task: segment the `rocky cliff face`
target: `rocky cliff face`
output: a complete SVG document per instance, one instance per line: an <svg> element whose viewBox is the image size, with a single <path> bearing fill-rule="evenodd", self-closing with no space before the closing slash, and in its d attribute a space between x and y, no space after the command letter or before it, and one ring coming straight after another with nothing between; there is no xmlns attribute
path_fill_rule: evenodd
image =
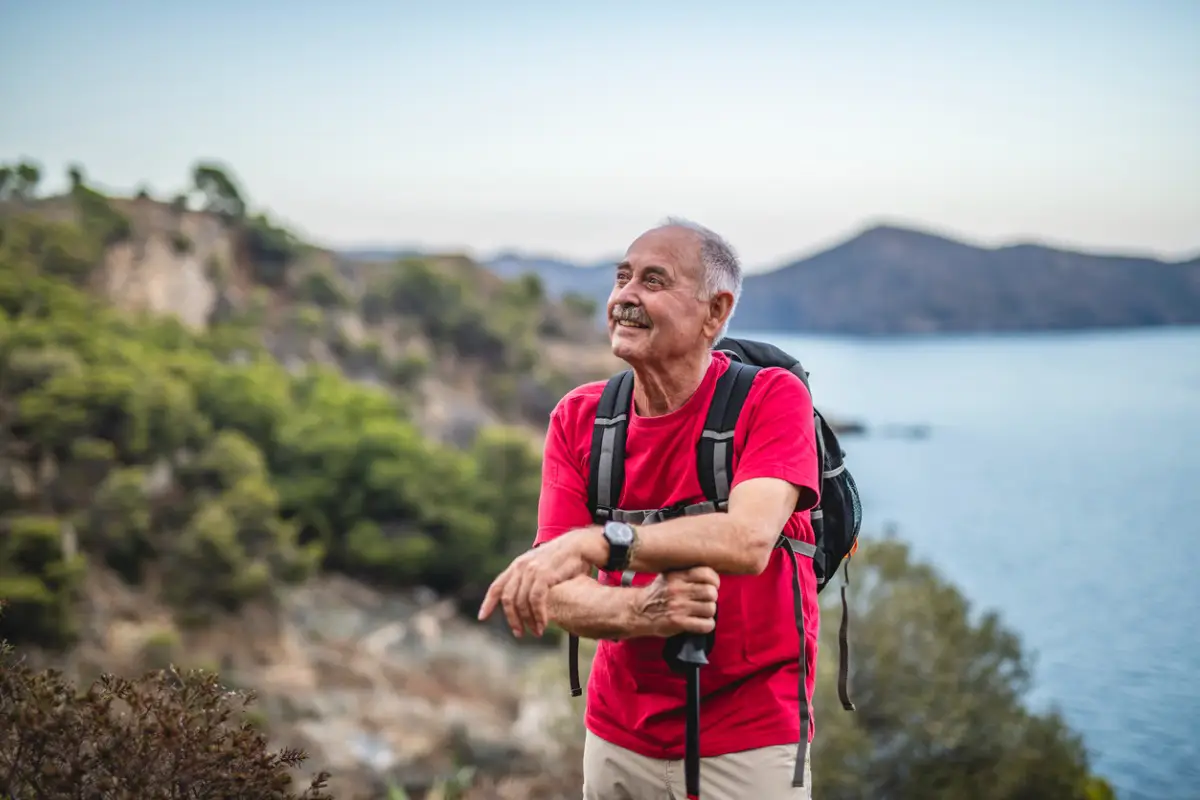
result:
<svg viewBox="0 0 1200 800"><path fill-rule="evenodd" d="M134 237L109 248L97 276L97 287L116 304L129 310L174 315L195 330L207 325L221 295L212 275L213 265L231 265L235 263L234 243L220 220L213 215L189 212L176 213L159 203L132 201L126 204L134 212L129 215L135 223Z"/></svg>

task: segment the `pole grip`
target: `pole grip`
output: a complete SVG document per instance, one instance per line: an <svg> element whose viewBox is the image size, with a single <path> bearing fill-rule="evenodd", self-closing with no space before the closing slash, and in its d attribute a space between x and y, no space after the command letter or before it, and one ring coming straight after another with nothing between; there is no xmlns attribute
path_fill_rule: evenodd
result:
<svg viewBox="0 0 1200 800"><path fill-rule="evenodd" d="M684 664L699 666L708 665L706 650L706 637L696 634L687 634L683 638L678 655L678 660Z"/></svg>

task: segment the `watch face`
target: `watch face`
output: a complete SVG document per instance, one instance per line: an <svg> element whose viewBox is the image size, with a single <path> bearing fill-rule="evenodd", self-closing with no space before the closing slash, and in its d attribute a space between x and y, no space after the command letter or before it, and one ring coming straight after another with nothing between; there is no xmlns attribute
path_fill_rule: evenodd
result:
<svg viewBox="0 0 1200 800"><path fill-rule="evenodd" d="M625 523L613 523L608 526L606 532L607 536L611 542L620 545L627 545L632 543L633 535L633 531L632 527Z"/></svg>

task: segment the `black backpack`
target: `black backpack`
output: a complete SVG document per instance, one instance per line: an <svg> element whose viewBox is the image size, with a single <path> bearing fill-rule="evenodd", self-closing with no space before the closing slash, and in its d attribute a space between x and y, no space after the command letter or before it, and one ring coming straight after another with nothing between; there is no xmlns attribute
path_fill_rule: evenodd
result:
<svg viewBox="0 0 1200 800"><path fill-rule="evenodd" d="M780 367L797 375L808 389L808 373L795 358L772 344L726 337L714 348L730 356L730 367L718 380L697 448L698 475L706 500L698 503L651 510L628 510L616 508L624 482L624 446L633 386L633 372L628 369L610 378L601 396L594 425L590 459L589 504L596 525L615 519L644 526L686 514L726 512L733 466L733 434L741 409L756 374L764 367ZM812 558L819 594L845 561L844 583L848 583L848 559L856 549L862 515L857 487L844 462L845 454L831 426L814 407L814 424L821 475L821 502L810 513L816 546L790 539L781 534L777 546L786 548L793 561L794 612L801 643L801 753L796 764L797 776L803 769L809 714L802 678L807 673L797 554ZM848 610L844 585L841 592L842 618L839 634L839 698L847 711L855 708L848 695ZM578 670L578 638L570 634L568 660L572 696L582 695ZM628 586L633 575L627 574L621 583Z"/></svg>

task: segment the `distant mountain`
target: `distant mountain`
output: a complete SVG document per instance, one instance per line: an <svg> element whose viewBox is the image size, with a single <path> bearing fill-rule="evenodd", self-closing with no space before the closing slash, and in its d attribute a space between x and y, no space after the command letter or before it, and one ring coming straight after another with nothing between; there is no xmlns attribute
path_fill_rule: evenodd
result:
<svg viewBox="0 0 1200 800"><path fill-rule="evenodd" d="M879 225L821 253L746 278L735 324L761 329L868 335L938 332L1034 331L1200 324L1200 258L1181 264L1134 256L1085 254L1031 244L982 248L916 230ZM532 270L541 276L550 294L572 290L596 299L602 305L611 288L613 260L597 266L576 266L560 261L507 254L484 264L505 277Z"/></svg>

